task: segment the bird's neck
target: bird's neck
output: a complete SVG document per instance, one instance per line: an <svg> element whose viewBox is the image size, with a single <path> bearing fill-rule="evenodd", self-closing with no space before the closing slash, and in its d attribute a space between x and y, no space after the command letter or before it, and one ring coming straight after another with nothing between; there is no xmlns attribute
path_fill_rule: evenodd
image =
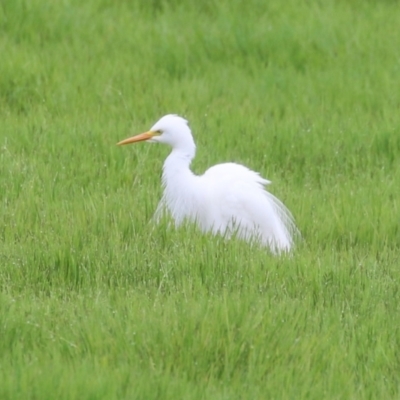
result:
<svg viewBox="0 0 400 400"><path fill-rule="evenodd" d="M194 176L190 169L191 162L195 155L195 145L194 147L182 149L174 148L166 159L164 163L163 170L163 181L165 186L172 181L177 181L178 177L187 176Z"/></svg>
<svg viewBox="0 0 400 400"><path fill-rule="evenodd" d="M170 154L164 162L162 179L164 188L163 199L163 203L171 213L177 224L181 223L185 217L195 217L192 213L198 209L193 207L198 198L197 194L198 188L197 182L199 177L193 174L190 168L190 164L194 156L195 150L195 146L191 151L182 151L175 148Z"/></svg>

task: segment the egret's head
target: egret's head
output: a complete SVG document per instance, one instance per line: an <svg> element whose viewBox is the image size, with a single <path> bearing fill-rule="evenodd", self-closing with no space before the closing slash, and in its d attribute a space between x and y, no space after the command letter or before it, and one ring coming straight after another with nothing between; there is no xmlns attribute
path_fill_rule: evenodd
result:
<svg viewBox="0 0 400 400"><path fill-rule="evenodd" d="M183 118L172 114L170 114L163 117L147 132L126 139L118 143L118 145L122 145L142 141L161 143L167 144L174 148L183 148L187 146L194 146L192 135L189 127L188 126L188 121Z"/></svg>

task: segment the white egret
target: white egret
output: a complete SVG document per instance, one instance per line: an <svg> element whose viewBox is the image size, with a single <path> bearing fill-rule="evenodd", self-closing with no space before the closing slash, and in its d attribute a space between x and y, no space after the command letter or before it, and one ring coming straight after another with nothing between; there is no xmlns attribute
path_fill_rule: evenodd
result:
<svg viewBox="0 0 400 400"><path fill-rule="evenodd" d="M202 175L195 175L190 169L190 164L195 155L196 148L191 131L186 120L176 115L166 115L159 120L149 131L126 139L117 144L122 145L142 141L167 144L172 147L172 151L166 159L163 166L162 180L164 192L156 212L157 219L165 210L171 214L177 225L181 224L185 219L197 223L201 230L224 235L228 237L235 233L239 238L249 241L256 241L270 248L273 253L277 253L290 250L293 245L293 238L297 231L292 215L282 202L265 190L264 186L271 183L255 172L242 165L231 163L219 164L210 168Z"/></svg>

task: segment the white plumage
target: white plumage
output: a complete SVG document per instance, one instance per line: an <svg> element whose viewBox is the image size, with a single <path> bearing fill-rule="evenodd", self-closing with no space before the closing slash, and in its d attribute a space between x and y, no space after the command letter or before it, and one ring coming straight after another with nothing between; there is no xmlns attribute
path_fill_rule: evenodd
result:
<svg viewBox="0 0 400 400"><path fill-rule="evenodd" d="M145 140L151 142L165 143L172 147L172 151L165 161L163 168L162 180L164 192L156 212L157 219L165 210L171 214L177 225L181 224L185 219L197 223L203 232L210 231L215 234L221 234L229 237L233 234L247 241L256 241L270 248L272 252L277 253L290 250L293 245L293 237L297 232L292 215L282 202L265 190L264 186L270 182L244 166L234 163L219 164L210 168L202 175L195 175L190 169L190 164L195 155L196 146L186 120L176 115L165 115L148 132L126 139L117 144L121 145Z"/></svg>

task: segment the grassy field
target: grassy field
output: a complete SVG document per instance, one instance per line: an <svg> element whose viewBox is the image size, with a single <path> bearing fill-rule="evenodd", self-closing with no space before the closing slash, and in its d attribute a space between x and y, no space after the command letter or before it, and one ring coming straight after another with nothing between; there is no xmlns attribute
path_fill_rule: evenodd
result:
<svg viewBox="0 0 400 400"><path fill-rule="evenodd" d="M400 66L399 3L395 1L265 1L257 0L153 1L4 0L0 4L0 399L396 399L400 398ZM160 116L174 112L189 118L199 150L192 167L198 174L219 161L242 162L274 182L269 189L286 203L295 216L302 238L291 257L274 257L262 248L201 234L193 225L171 230L166 220L156 227L150 221L161 194L160 174L167 147L144 144L121 148L115 142L148 129Z"/></svg>

